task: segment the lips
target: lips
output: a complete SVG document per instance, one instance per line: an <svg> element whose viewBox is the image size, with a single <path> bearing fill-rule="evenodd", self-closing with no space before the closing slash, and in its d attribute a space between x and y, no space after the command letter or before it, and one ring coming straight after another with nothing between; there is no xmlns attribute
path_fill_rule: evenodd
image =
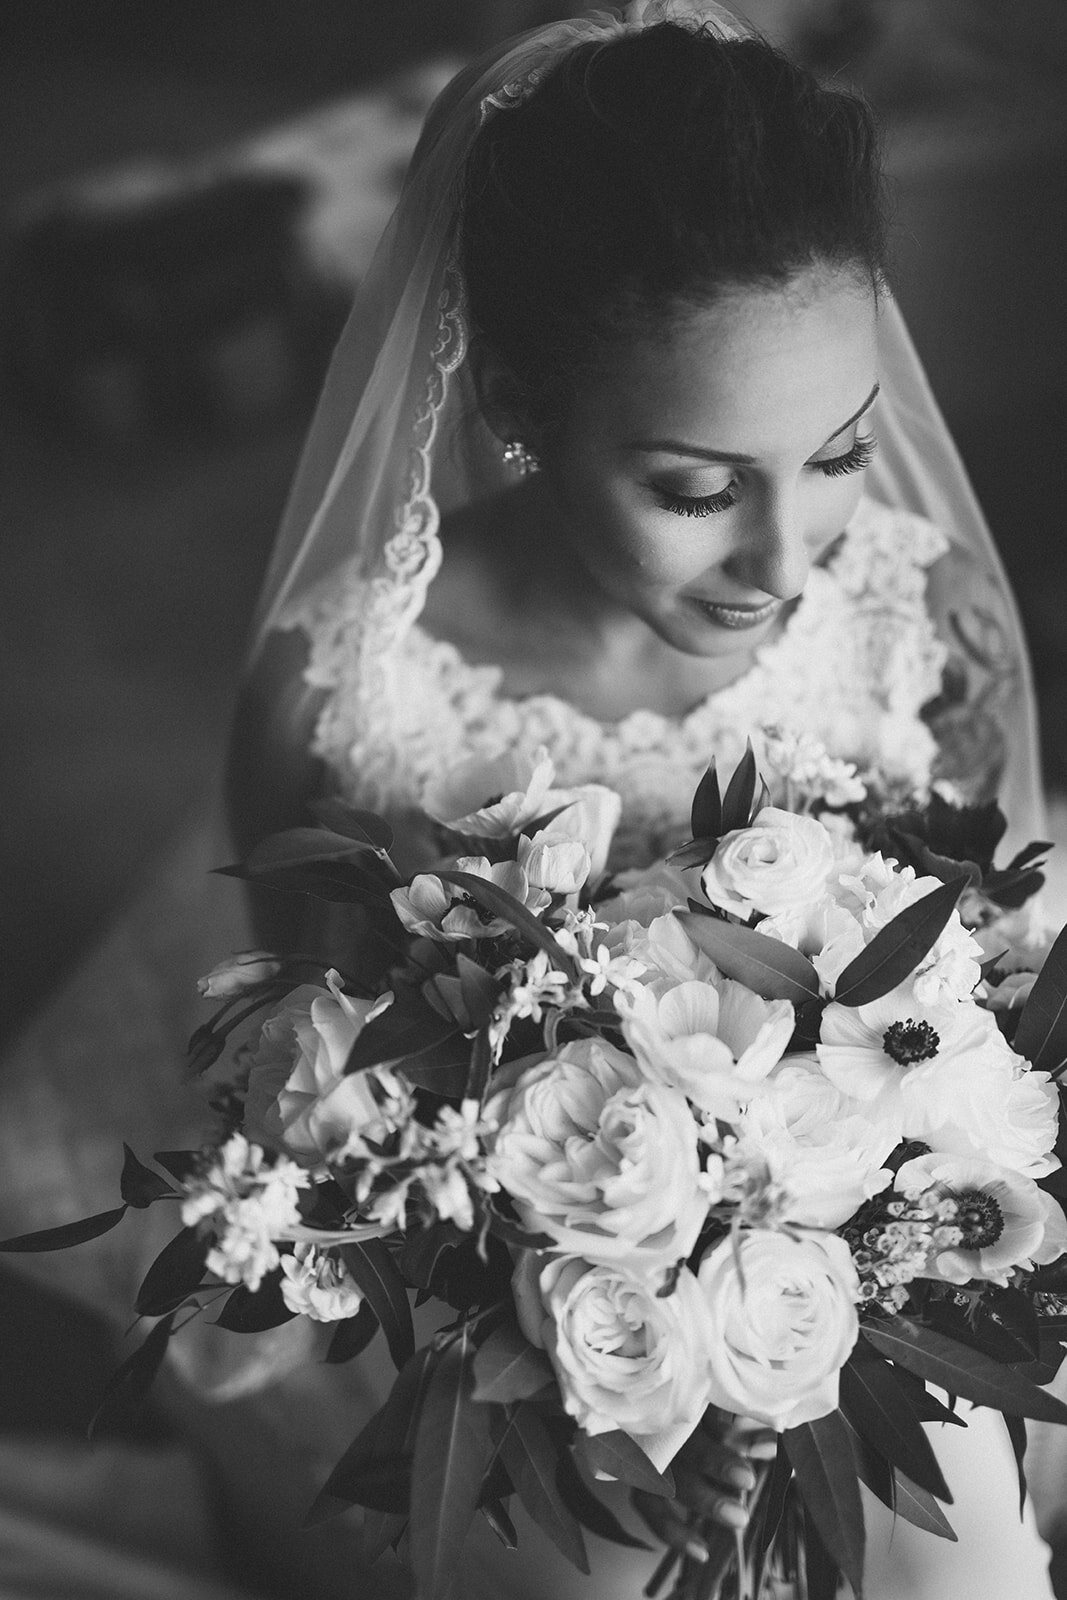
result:
<svg viewBox="0 0 1067 1600"><path fill-rule="evenodd" d="M741 606L733 607L695 598L694 603L705 617L718 626L736 630L743 630L758 627L772 619L780 609L782 602L774 599L759 606Z"/></svg>

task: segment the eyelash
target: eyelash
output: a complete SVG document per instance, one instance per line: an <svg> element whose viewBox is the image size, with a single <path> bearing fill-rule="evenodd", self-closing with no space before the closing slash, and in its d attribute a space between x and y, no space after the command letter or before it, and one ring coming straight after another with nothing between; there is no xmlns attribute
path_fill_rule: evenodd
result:
<svg viewBox="0 0 1067 1600"><path fill-rule="evenodd" d="M732 483L724 490L706 497L690 497L675 495L661 489L656 490L664 509L674 514L689 517L701 517L725 511L736 503L736 489ZM811 468L831 479L863 470L870 463L878 444L872 435L857 440L850 450L839 456L816 462L810 463Z"/></svg>

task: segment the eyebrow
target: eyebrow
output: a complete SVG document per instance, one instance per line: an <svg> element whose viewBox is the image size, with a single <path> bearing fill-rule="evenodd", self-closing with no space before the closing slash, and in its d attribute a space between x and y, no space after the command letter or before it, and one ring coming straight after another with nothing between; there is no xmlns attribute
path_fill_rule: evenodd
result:
<svg viewBox="0 0 1067 1600"><path fill-rule="evenodd" d="M666 453L696 457L723 464L754 464L755 458L745 453L710 449L672 440L632 441L626 446L628 450L649 453ZM880 391L880 384L876 382L870 394L858 410L832 433L819 448L824 448L843 433L863 416L873 403Z"/></svg>

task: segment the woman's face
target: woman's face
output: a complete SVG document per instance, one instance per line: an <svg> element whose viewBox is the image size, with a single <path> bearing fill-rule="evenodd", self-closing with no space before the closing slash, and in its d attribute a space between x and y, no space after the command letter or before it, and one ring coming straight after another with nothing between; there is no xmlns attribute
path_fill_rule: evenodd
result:
<svg viewBox="0 0 1067 1600"><path fill-rule="evenodd" d="M689 311L663 328L619 343L576 397L564 426L543 450L541 486L553 502L569 541L604 597L642 618L669 644L694 656L723 657L754 648L772 628L780 606L802 593L809 571L845 527L858 501L870 447L866 415L876 395L876 299L856 273L827 268L798 277L785 287L737 289L709 308Z"/></svg>

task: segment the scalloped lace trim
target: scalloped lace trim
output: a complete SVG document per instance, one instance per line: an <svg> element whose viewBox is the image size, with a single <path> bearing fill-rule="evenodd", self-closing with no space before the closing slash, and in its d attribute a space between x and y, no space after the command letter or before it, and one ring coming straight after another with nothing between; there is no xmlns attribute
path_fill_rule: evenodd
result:
<svg viewBox="0 0 1067 1600"><path fill-rule="evenodd" d="M501 692L502 668L470 664L453 644L433 638L412 621L425 590L423 565L408 568L385 587L343 575L297 620L312 641L307 681L329 691L313 744L347 796L388 811L416 807L432 775L470 755L545 743L552 753L561 786L598 780L617 789L623 797L623 824L615 847L619 865L649 858L684 835L692 792L712 753L726 766L739 758L749 732L772 721L812 736L879 779L921 788L929 779L937 745L919 711L939 690L947 653L925 605L926 569L948 549L946 539L925 519L863 500L830 564L812 572L803 596L779 637L763 649L746 675L679 718L639 709L616 723L600 722L554 694L514 699ZM406 606L386 590L408 589Z"/></svg>

